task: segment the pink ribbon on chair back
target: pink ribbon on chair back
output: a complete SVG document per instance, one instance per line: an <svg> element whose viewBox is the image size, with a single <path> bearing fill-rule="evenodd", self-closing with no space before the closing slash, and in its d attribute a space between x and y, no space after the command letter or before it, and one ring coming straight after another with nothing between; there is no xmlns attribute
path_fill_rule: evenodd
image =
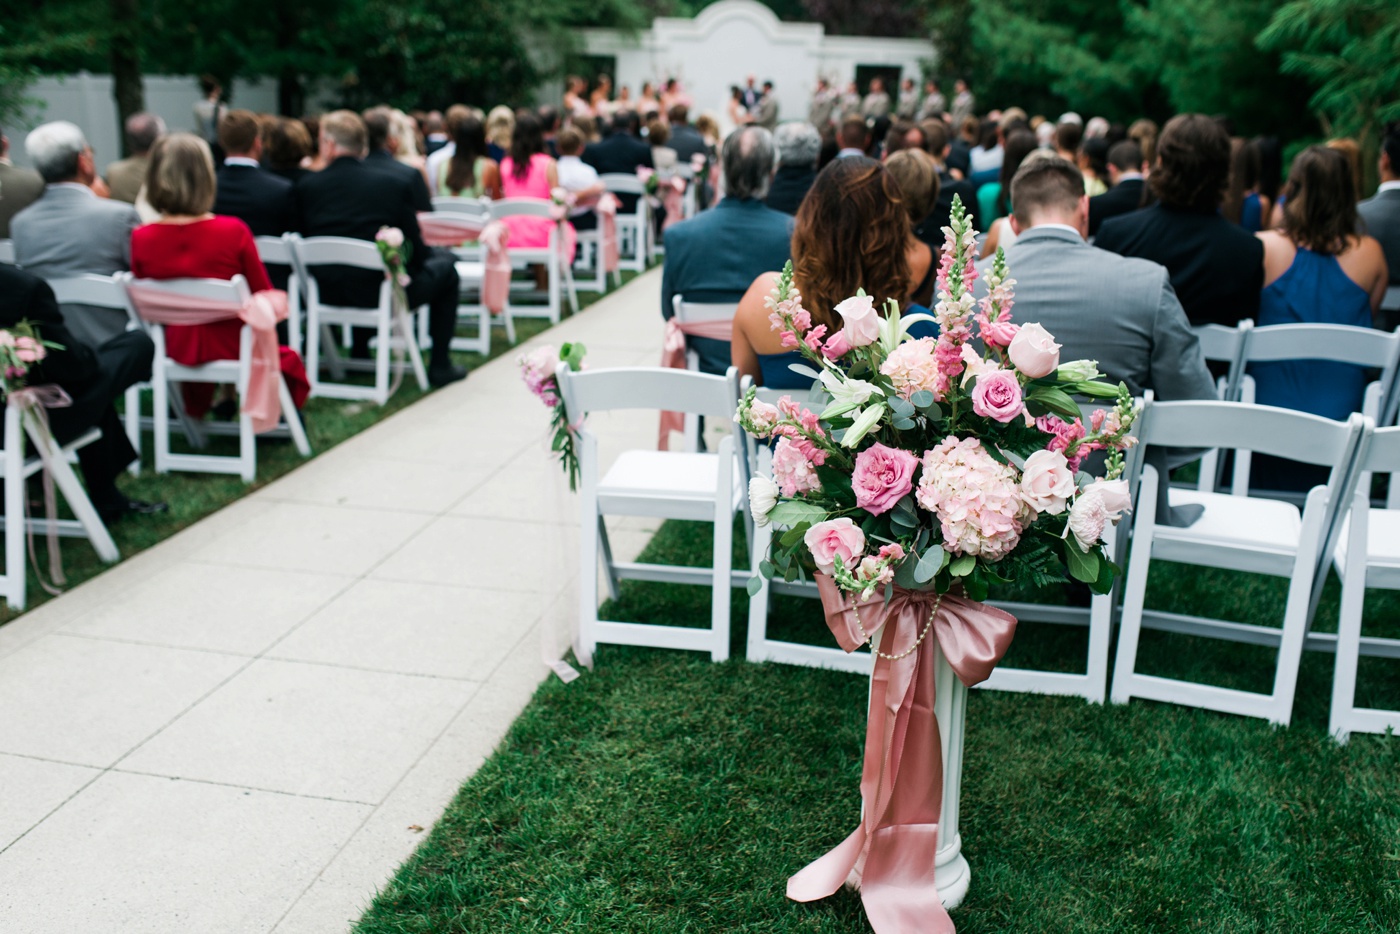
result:
<svg viewBox="0 0 1400 934"><path fill-rule="evenodd" d="M933 639L925 639L915 651L897 660L877 656L872 680L861 786L864 811L861 825L844 841L788 879L787 897L804 902L828 897L849 881L859 886L869 922L876 934L951 934L955 929L934 885L943 789L943 764L939 725L935 716L935 653ZM817 580L827 624L844 650L851 653L865 641L859 630L870 632L883 625L880 649L887 656L908 651L933 616L931 634L960 681L970 687L985 680L1011 644L1017 621L1003 611L954 595L908 590L896 588L888 604L879 599L858 604L839 590L829 575L818 575Z"/></svg>
<svg viewBox="0 0 1400 934"><path fill-rule="evenodd" d="M500 314L504 309L509 296L512 267L506 247L509 236L509 229L501 220L492 220L480 232L479 241L485 249L485 264L482 287L482 302L492 314Z"/></svg>
<svg viewBox="0 0 1400 934"><path fill-rule="evenodd" d="M732 340L733 319L715 319L682 323L673 316L667 320L663 344L662 367L687 369L685 336L705 337L726 342ZM669 437L671 432L684 430L684 413L672 411L662 411L657 450L665 451L669 449Z"/></svg>
<svg viewBox="0 0 1400 934"><path fill-rule="evenodd" d="M49 561L50 584L39 571L33 533L28 521L28 498L24 498L24 516L19 517L25 524L28 554L40 586L51 595L57 596L62 592L57 588L67 583L63 569L58 528L58 517L51 458L58 445L52 438L46 409L70 407L73 401L68 393L58 385L43 384L19 388L8 393L8 403L21 410L21 418L26 409L48 437L48 444L36 443L35 447L42 463L42 487L47 524L46 539ZM10 482L21 482L18 477Z"/></svg>
<svg viewBox="0 0 1400 934"><path fill-rule="evenodd" d="M417 218L423 242L429 246L452 248L458 247L468 242L478 240L483 230L483 224L465 215L458 217L445 217L437 213L418 213Z"/></svg>
<svg viewBox="0 0 1400 934"><path fill-rule="evenodd" d="M280 364L276 324L288 317L288 302L286 292L274 289L255 292L244 304L205 299L128 283L127 289L132 305L143 320L162 325L195 326L238 318L253 330L253 344L249 384L242 400L242 412L251 418L255 433L264 433L277 427L281 414L281 403L279 394Z"/></svg>
<svg viewBox="0 0 1400 934"><path fill-rule="evenodd" d="M663 224L663 231L675 223L684 220L684 195L686 188L686 181L677 175L662 185L662 201L665 213Z"/></svg>
<svg viewBox="0 0 1400 934"><path fill-rule="evenodd" d="M616 224L616 215L618 208L618 201L611 193L605 192L599 198L594 208L599 220L601 262L606 273L615 273L619 267L619 249Z"/></svg>

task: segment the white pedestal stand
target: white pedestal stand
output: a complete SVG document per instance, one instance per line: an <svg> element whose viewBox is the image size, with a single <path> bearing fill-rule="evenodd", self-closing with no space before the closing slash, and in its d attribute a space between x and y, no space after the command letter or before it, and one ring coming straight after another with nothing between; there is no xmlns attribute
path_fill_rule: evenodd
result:
<svg viewBox="0 0 1400 934"><path fill-rule="evenodd" d="M937 642L933 639L936 665L936 690L935 713L940 731L943 761L944 786L935 871L935 881L941 900L946 908L953 909L961 904L969 888L971 875L969 864L961 852L961 839L959 831L959 815L961 776L964 746L966 708L968 691L948 664Z"/></svg>

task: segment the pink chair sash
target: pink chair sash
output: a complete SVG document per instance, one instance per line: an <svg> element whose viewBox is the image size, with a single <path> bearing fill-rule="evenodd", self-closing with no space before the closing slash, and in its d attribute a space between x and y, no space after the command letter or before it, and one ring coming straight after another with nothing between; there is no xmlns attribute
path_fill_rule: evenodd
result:
<svg viewBox="0 0 1400 934"><path fill-rule="evenodd" d="M684 219L684 193L686 189L686 181L677 176L662 185L661 192L665 215L663 223L663 230Z"/></svg>
<svg viewBox="0 0 1400 934"><path fill-rule="evenodd" d="M717 319L682 323L674 317L667 320L661 365L665 367L685 369L687 365L685 336L703 337L724 341L731 341L733 324L732 319ZM662 411L657 450L665 451L669 449L669 438L672 431L684 430L684 413L672 411Z"/></svg>
<svg viewBox="0 0 1400 934"><path fill-rule="evenodd" d="M935 656L933 639L925 639L915 651L895 661L879 655L873 672L861 787L864 811L861 825L844 841L789 879L787 897L804 902L828 897L849 881L859 886L869 922L876 934L953 934L955 928L937 893L934 880L943 787L943 766L939 725L935 716ZM883 625L880 649L887 656L908 651L933 615L931 634L960 681L970 687L987 679L1012 642L1017 620L1003 611L949 593L939 599L935 593L896 588L888 605L881 598L858 604L838 589L829 575L816 576L827 624L844 650L851 653L865 641L859 630L870 632ZM859 608L860 624L855 623L854 607Z"/></svg>
<svg viewBox="0 0 1400 934"><path fill-rule="evenodd" d="M619 201L610 193L606 192L600 196L594 209L599 219L601 261L606 272L613 273L618 270L620 258L616 222L616 215Z"/></svg>
<svg viewBox="0 0 1400 934"><path fill-rule="evenodd" d="M281 417L280 382L280 355L275 325L288 317L287 294L280 290L266 290L255 293L243 304L210 300L129 284L127 290L134 309L143 320L160 325L195 326L236 319L252 328L253 340L249 385L242 399L242 412L251 418L255 433L262 433L275 429Z"/></svg>
<svg viewBox="0 0 1400 934"><path fill-rule="evenodd" d="M439 214L419 213L417 217L423 242L429 246L452 248L458 247L468 242L478 240L485 225L464 215L460 217L444 217Z"/></svg>
<svg viewBox="0 0 1400 934"><path fill-rule="evenodd" d="M485 248L485 265L482 287L482 302L493 315L503 313L509 296L512 267L506 247L509 237L509 228L500 220L493 220L480 231L479 241Z"/></svg>

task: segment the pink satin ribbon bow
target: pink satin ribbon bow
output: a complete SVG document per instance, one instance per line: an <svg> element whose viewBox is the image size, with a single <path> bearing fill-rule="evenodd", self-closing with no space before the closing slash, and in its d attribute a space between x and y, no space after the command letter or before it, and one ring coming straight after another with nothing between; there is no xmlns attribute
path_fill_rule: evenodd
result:
<svg viewBox="0 0 1400 934"><path fill-rule="evenodd" d="M161 325L196 326L238 318L253 330L253 344L249 384L242 398L241 411L250 417L255 433L264 433L277 427L281 416L281 405L279 393L280 363L276 324L288 317L287 293L276 289L256 292L243 304L212 300L129 284L127 289L132 305L143 320Z"/></svg>
<svg viewBox="0 0 1400 934"><path fill-rule="evenodd" d="M70 407L73 399L58 385L43 384L19 388L8 393L8 403L22 410L28 410L49 437L49 444L34 444L42 464L42 486L47 524L46 539L49 561L49 575L54 584L50 585L39 571L32 529L27 521L28 501L25 497L25 516L20 518L25 522L28 554L41 587L54 597L62 592L57 588L67 583L63 568L57 522L58 518L51 459L57 448L48 426L47 409ZM22 482L18 477L10 482Z"/></svg>
<svg viewBox="0 0 1400 934"><path fill-rule="evenodd" d="M485 257L482 286L482 302L493 315L503 313L510 289L511 265L506 248L509 232L505 224L496 219L483 224L466 216L459 219L438 214L419 213L418 218L421 235L425 244L438 247L455 248L472 241L479 242L484 249Z"/></svg>
<svg viewBox="0 0 1400 934"><path fill-rule="evenodd" d="M877 934L951 934L956 930L935 888L935 868L943 790L943 764L939 725L934 714L936 692L934 639L961 682L970 687L987 679L1012 642L1016 620L1006 612L948 593L939 604L935 593L896 589L888 605L879 600L859 604L860 626L856 624L853 601L825 574L816 577L828 626L845 652L852 652L865 641L859 626L870 632L883 625L880 649L886 655L898 655L912 646L937 606L931 633L914 652L895 661L879 656L874 666L861 785L864 813L861 825L841 843L790 878L786 892L792 900L807 902L830 896L848 881L858 884L869 922Z"/></svg>
<svg viewBox="0 0 1400 934"><path fill-rule="evenodd" d="M666 328L663 344L662 367L685 369L687 365L685 336L704 337L722 341L731 341L733 325L732 319L707 320L683 323L673 317L666 320ZM662 411L657 450L665 451L669 449L669 437L671 432L684 430L684 413L672 411Z"/></svg>

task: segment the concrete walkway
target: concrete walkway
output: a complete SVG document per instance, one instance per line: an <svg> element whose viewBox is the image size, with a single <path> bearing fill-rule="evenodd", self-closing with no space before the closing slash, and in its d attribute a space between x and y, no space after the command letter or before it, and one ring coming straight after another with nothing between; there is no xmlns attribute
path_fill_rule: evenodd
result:
<svg viewBox="0 0 1400 934"><path fill-rule="evenodd" d="M543 677L539 626L555 626L568 612L577 558L575 505L546 456L547 411L520 384L513 352L337 447L280 480L0 629L0 932L280 933L345 932L496 744ZM659 271L653 271L536 341L584 341L592 367L655 364L660 348ZM655 443L655 414L595 420L605 450ZM635 553L651 532L641 523L619 527L614 547Z"/></svg>

